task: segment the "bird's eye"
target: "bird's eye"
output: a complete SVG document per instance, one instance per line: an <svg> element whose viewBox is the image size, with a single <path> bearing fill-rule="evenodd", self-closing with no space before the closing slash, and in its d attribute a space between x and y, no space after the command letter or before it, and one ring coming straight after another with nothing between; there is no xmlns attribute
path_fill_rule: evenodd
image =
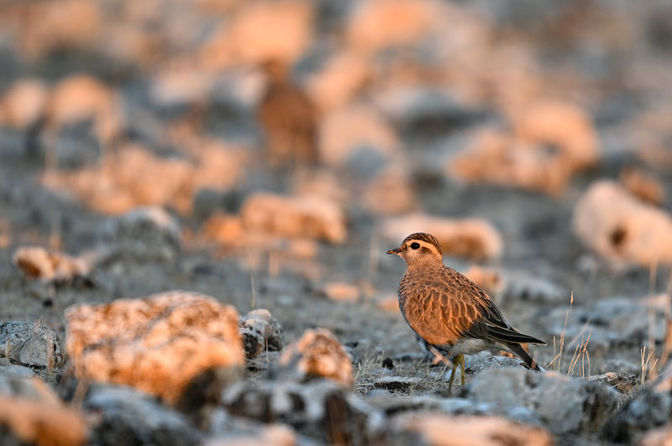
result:
<svg viewBox="0 0 672 446"><path fill-rule="evenodd" d="M412 249L416 250L420 248L420 244L416 242L414 242L410 245Z"/></svg>

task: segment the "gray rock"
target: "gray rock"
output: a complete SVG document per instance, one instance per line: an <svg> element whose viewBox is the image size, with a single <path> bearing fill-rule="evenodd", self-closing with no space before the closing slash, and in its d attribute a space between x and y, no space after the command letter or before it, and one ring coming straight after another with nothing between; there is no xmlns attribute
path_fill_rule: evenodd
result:
<svg viewBox="0 0 672 446"><path fill-rule="evenodd" d="M504 275L506 284L506 288L504 292L505 299L510 299L514 301L526 300L543 303L559 303L567 300L569 293L559 285L545 278L531 275L527 273L517 271L515 272L505 272Z"/></svg>
<svg viewBox="0 0 672 446"><path fill-rule="evenodd" d="M348 444L369 444L381 436L383 418L380 412L333 381L323 379L301 384L289 381L275 381L241 382L231 385L223 392L222 403L229 413L236 416L249 418L263 422L281 422L294 427L307 436L331 443Z"/></svg>
<svg viewBox="0 0 672 446"><path fill-rule="evenodd" d="M101 254L100 262L113 260L117 257L128 258L135 260L158 260L169 261L175 259L180 251L181 243L181 236L179 224L173 217L160 207L142 207L133 210L119 217L109 219L100 227L99 234L100 239L107 248L105 254Z"/></svg>
<svg viewBox="0 0 672 446"><path fill-rule="evenodd" d="M280 351L284 346L282 331L282 327L276 318L275 319L267 309L256 309L251 311L241 318L239 324L239 328L243 343L247 359L254 358L264 351Z"/></svg>
<svg viewBox="0 0 672 446"><path fill-rule="evenodd" d="M619 394L613 389L606 385L552 372L541 373L519 368L505 368L488 370L474 377L463 392L463 396L477 403L492 403L501 408L513 408L524 407L535 413L549 430L557 435L562 435L597 432L617 408L619 401Z"/></svg>
<svg viewBox="0 0 672 446"><path fill-rule="evenodd" d="M406 392L422 383L422 378L409 376L382 376L373 380L373 388L384 389L391 391L399 391Z"/></svg>
<svg viewBox="0 0 672 446"><path fill-rule="evenodd" d="M0 324L0 357L6 357L16 364L34 367L57 368L63 364L63 357L60 339L54 331L40 324L18 321L11 321Z"/></svg>
<svg viewBox="0 0 672 446"><path fill-rule="evenodd" d="M83 410L92 415L91 419L95 420L91 427L91 443L103 445L139 444L173 445L198 444L202 438L202 434L191 425L182 414L159 403L157 399L128 387L104 385L93 385L83 403Z"/></svg>
<svg viewBox="0 0 672 446"><path fill-rule="evenodd" d="M11 364L0 366L0 395L37 401L41 403L50 404L59 404L59 399L49 386L44 383L43 381L36 377L32 370L26 367Z"/></svg>
<svg viewBox="0 0 672 446"><path fill-rule="evenodd" d="M514 421L530 425L543 426L540 418L529 408L521 406L510 406L504 407L488 402L477 402L464 398L445 398L427 395L415 396L392 396L389 392L375 391L370 393L366 400L368 404L383 411L386 416L392 416L404 412L424 411L431 412L436 412L449 415L504 416Z"/></svg>
<svg viewBox="0 0 672 446"><path fill-rule="evenodd" d="M659 378L636 395L619 410L605 426L604 433L607 438L616 442L631 443L636 443L645 432L657 427L667 424L672 417L672 367L668 365Z"/></svg>
<svg viewBox="0 0 672 446"><path fill-rule="evenodd" d="M519 368L524 367L523 361L516 357L516 358L494 355L488 351L484 351L477 354L465 356L466 373L476 375L488 370L503 368ZM459 367L456 371L456 381L459 377ZM450 372L448 372L448 377L450 376Z"/></svg>

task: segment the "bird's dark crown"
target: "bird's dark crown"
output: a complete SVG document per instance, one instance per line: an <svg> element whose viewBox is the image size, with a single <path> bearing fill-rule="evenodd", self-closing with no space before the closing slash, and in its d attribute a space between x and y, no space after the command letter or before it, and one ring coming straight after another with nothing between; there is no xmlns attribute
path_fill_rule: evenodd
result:
<svg viewBox="0 0 672 446"><path fill-rule="evenodd" d="M408 243L412 243L413 240L429 243L435 246L438 252L438 253L442 255L442 252L440 244L437 238L430 234L421 232L417 232L409 235L403 241L401 245L402 247Z"/></svg>

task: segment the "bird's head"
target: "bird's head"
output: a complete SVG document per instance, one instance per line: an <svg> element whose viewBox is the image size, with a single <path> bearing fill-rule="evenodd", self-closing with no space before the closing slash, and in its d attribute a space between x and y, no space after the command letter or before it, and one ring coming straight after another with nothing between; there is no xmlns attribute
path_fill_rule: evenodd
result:
<svg viewBox="0 0 672 446"><path fill-rule="evenodd" d="M386 254L394 254L398 255L404 260L408 267L435 265L437 264L442 265L442 253L439 241L433 235L426 233L413 233L404 239L399 248L388 250Z"/></svg>

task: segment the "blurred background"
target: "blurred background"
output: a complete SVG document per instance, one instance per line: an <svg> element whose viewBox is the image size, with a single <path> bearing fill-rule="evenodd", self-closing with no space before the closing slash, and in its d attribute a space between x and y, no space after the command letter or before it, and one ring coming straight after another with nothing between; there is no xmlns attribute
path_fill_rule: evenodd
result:
<svg viewBox="0 0 672 446"><path fill-rule="evenodd" d="M672 259L672 221L669 216L672 163L672 6L668 1L490 1L384 0L349 1L125 0L0 1L0 245L5 301L2 317L31 320L40 317L62 329L62 307L84 300L102 301L180 287L202 291L236 304L242 312L258 304L271 308L292 335L310 326L326 326L348 341L367 336L377 348L414 348L412 338L397 314L395 291L403 265L381 253L397 245L408 233L424 230L439 236L451 264L489 289L512 316L512 322L523 331L549 339L560 333L571 290L579 308L613 296L641 297L667 290ZM67 282L75 275L89 275L97 289L74 287L35 292L36 299L22 300L25 285L11 263L42 283ZM660 327L653 339L648 323L638 327L629 355L637 362L639 339L663 342L668 304L657 307ZM13 255L23 245L39 245L50 252L48 263ZM599 348L606 352L613 339L605 332ZM166 237L142 233L143 223ZM583 323L577 315L577 340Z"/></svg>

